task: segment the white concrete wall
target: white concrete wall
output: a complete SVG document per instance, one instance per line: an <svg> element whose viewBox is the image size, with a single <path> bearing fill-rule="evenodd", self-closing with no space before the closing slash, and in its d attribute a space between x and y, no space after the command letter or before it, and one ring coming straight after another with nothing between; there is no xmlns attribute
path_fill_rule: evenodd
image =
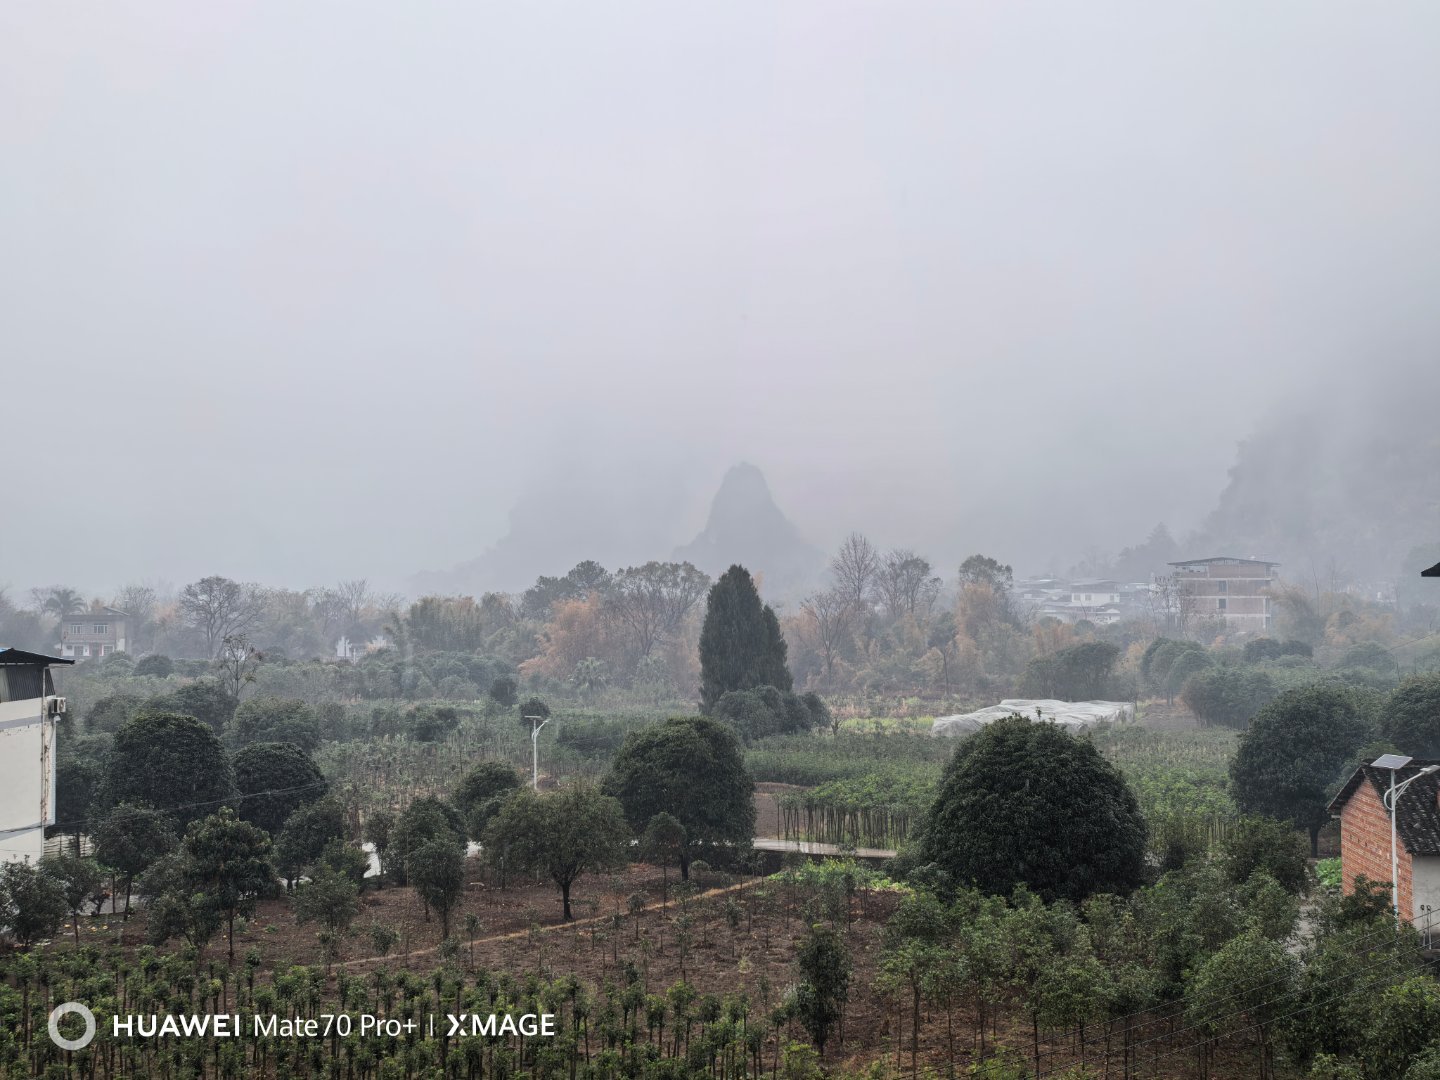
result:
<svg viewBox="0 0 1440 1080"><path fill-rule="evenodd" d="M28 860L37 861L44 852L44 826L54 822L53 788L55 724L44 717L44 699L31 699L17 702L0 703L0 861Z"/></svg>
<svg viewBox="0 0 1440 1080"><path fill-rule="evenodd" d="M1440 938L1440 856L1421 856L1412 858L1412 908L1414 925L1418 928L1424 927L1427 914L1424 908L1429 907L1429 926L1432 938Z"/></svg>

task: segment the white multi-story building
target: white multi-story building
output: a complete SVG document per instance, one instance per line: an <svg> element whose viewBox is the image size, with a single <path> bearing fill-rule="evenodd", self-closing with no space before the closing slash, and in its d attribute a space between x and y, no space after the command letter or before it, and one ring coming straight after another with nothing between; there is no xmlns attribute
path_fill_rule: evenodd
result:
<svg viewBox="0 0 1440 1080"><path fill-rule="evenodd" d="M64 711L64 699L56 696L49 667L58 664L71 664L75 661L0 647L0 861L38 861L44 852L46 827L55 823L56 718Z"/></svg>
<svg viewBox="0 0 1440 1080"><path fill-rule="evenodd" d="M107 607L64 618L60 624L62 657L72 659L108 656L113 653L129 651L128 624L130 617L126 612Z"/></svg>

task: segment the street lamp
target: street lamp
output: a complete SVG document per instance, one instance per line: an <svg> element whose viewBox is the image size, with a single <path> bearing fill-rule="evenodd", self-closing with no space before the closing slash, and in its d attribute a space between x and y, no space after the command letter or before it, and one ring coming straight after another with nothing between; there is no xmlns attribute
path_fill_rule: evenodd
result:
<svg viewBox="0 0 1440 1080"><path fill-rule="evenodd" d="M1396 807L1398 799L1410 785L1422 777L1440 770L1440 765L1430 765L1421 769L1413 776L1397 785L1397 772L1411 763L1412 757L1387 753L1372 763L1372 767L1390 770L1391 783L1382 800L1389 814L1391 824L1392 904L1397 926L1400 922L1398 882L1397 818Z"/></svg>
<svg viewBox="0 0 1440 1080"><path fill-rule="evenodd" d="M538 736L541 728L549 722L549 718L534 715L522 717L532 722L532 789L538 792Z"/></svg>

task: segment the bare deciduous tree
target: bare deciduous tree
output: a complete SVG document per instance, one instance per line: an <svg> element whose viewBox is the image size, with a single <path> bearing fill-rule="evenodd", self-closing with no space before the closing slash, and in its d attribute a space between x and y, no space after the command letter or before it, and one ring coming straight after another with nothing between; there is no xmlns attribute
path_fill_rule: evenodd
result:
<svg viewBox="0 0 1440 1080"><path fill-rule="evenodd" d="M112 601L112 607L128 614L130 618L128 633L132 652L147 651L154 639L154 629L159 608L158 592L154 587L137 583L127 585L119 590Z"/></svg>
<svg viewBox="0 0 1440 1080"><path fill-rule="evenodd" d="M223 640L216 660L221 684L228 696L238 705L245 687L255 679L255 672L264 658L244 634L227 635Z"/></svg>
<svg viewBox="0 0 1440 1080"><path fill-rule="evenodd" d="M925 614L940 590L940 579L932 574L931 563L907 549L896 549L886 554L876 575L876 590L887 613L892 619L907 615Z"/></svg>
<svg viewBox="0 0 1440 1080"><path fill-rule="evenodd" d="M849 600L837 588L807 597L801 603L802 612L814 623L816 636L824 661L827 681L833 677L834 663L850 634L853 612Z"/></svg>
<svg viewBox="0 0 1440 1080"><path fill-rule="evenodd" d="M180 613L185 622L203 636L210 658L216 657L225 638L246 631L258 620L264 608L264 593L258 586L239 583L219 575L212 575L184 587L178 602Z"/></svg>
<svg viewBox="0 0 1440 1080"><path fill-rule="evenodd" d="M855 532L847 537L830 563L830 570L837 590L854 612L862 611L870 601L881 564L880 556L874 547L862 534Z"/></svg>
<svg viewBox="0 0 1440 1080"><path fill-rule="evenodd" d="M372 602L367 579L353 579L339 582L333 590L346 632L350 633L363 619Z"/></svg>
<svg viewBox="0 0 1440 1080"><path fill-rule="evenodd" d="M1150 594L1150 605L1152 617L1163 632L1185 636L1189 631L1195 615L1195 600L1174 574L1156 578Z"/></svg>
<svg viewBox="0 0 1440 1080"><path fill-rule="evenodd" d="M688 562L681 563L652 561L639 567L622 569L614 576L604 600L607 613L622 627L632 653L637 660L649 656L655 646L673 634L710 585L710 577Z"/></svg>

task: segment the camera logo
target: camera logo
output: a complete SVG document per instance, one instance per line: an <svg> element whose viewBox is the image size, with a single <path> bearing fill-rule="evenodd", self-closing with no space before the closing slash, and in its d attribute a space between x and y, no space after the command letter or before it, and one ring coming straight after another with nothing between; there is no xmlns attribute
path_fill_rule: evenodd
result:
<svg viewBox="0 0 1440 1080"><path fill-rule="evenodd" d="M73 1051L83 1049L93 1041L97 1028L96 1019L92 1011L82 1003L71 1001L58 1005L51 1011L48 1021L48 1033L52 1041L62 1049ZM59 1029L60 1018L73 1013L82 1017L85 1024L85 1030L79 1038L69 1039L62 1036Z"/></svg>

